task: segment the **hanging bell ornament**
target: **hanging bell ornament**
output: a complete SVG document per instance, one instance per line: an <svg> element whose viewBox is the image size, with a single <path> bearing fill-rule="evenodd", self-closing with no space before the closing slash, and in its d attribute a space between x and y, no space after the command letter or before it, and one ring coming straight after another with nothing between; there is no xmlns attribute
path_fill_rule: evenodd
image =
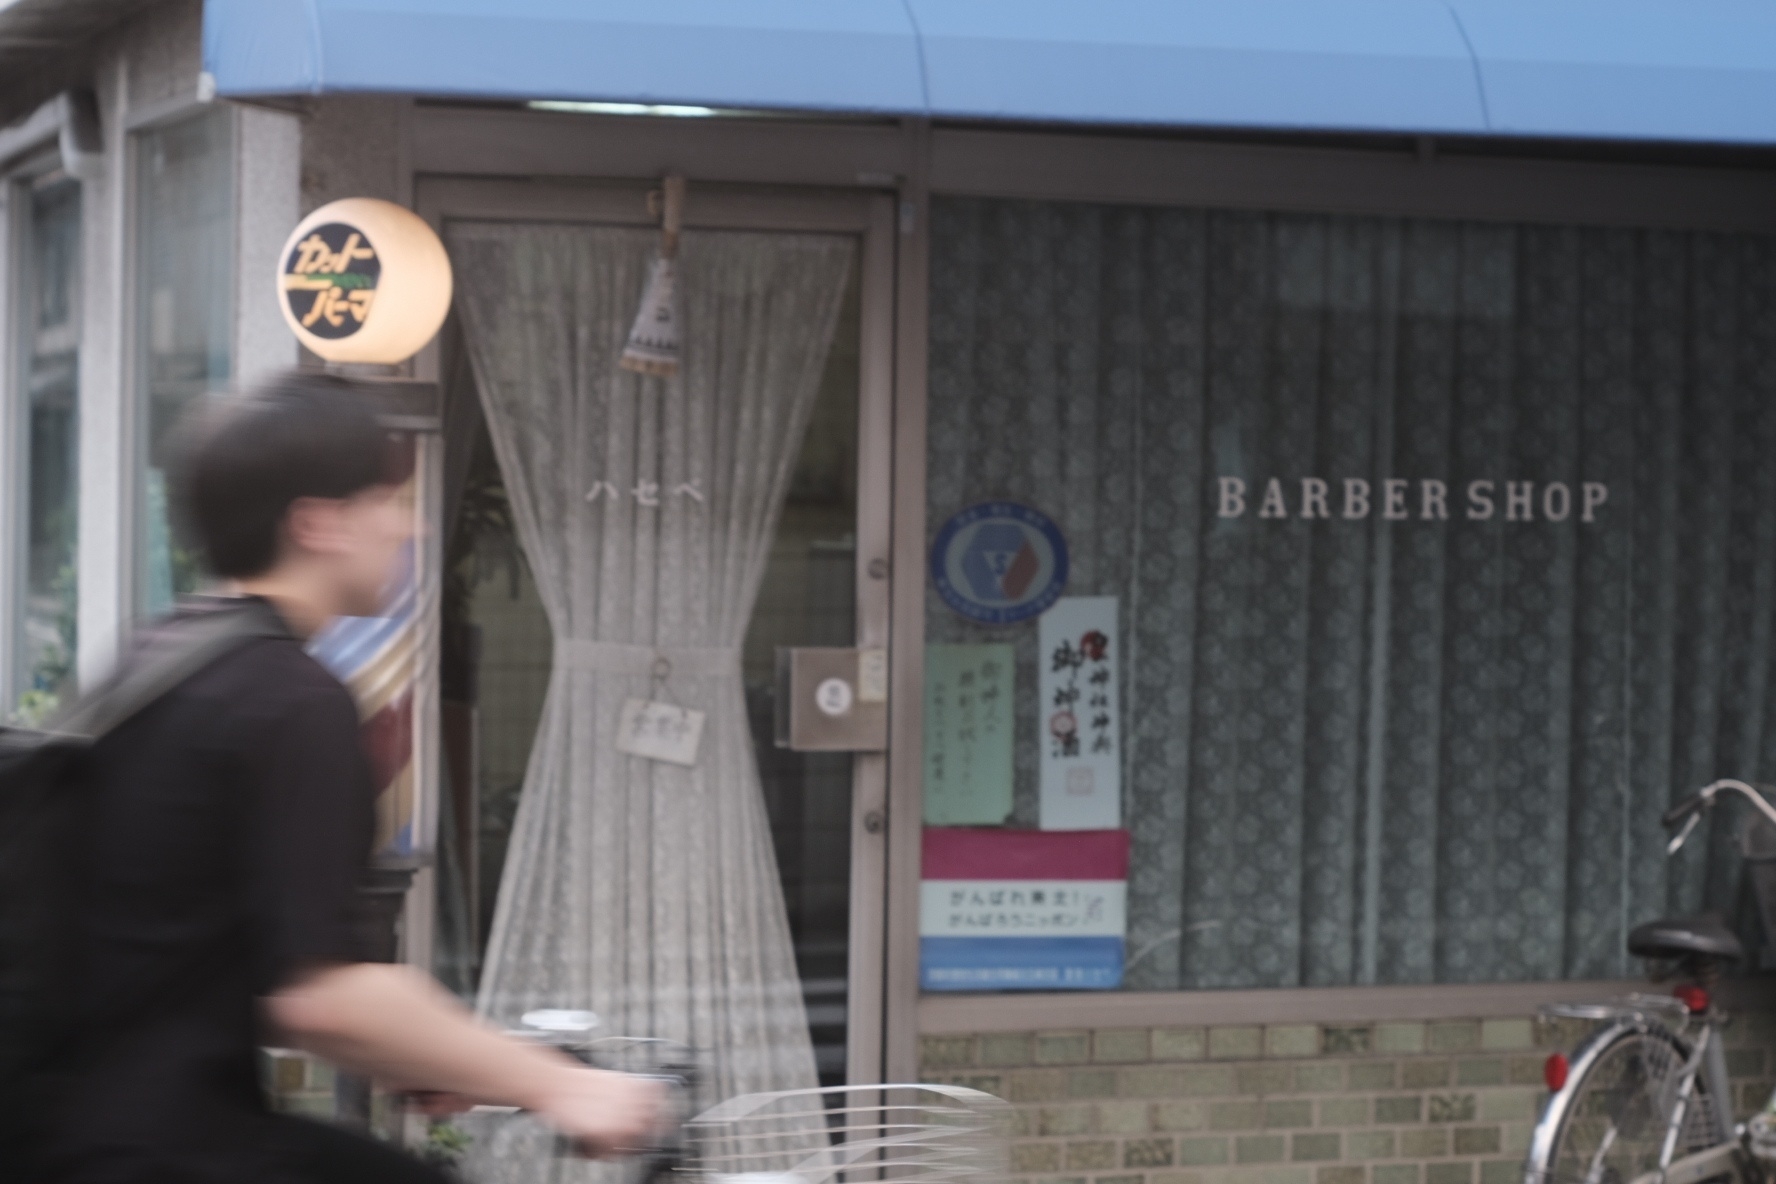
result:
<svg viewBox="0 0 1776 1184"><path fill-rule="evenodd" d="M661 249L650 268L646 288L619 362L621 367L634 372L661 377L670 377L678 373L680 361L680 343L676 289L676 260L685 191L684 177L670 174L663 181L664 192Z"/></svg>

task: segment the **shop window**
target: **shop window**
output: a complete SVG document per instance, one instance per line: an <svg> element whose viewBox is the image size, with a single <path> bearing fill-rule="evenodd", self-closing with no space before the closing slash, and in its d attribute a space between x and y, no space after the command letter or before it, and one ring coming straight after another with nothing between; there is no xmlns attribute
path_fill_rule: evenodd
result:
<svg viewBox="0 0 1776 1184"><path fill-rule="evenodd" d="M76 642L76 578L81 195L79 183L57 173L18 188L22 212L18 278L15 424L22 452L15 489L23 506L15 565L19 607L14 624L13 710L19 718L38 722L52 713L71 686Z"/></svg>
<svg viewBox="0 0 1776 1184"><path fill-rule="evenodd" d="M168 520L166 477L176 424L195 399L224 390L232 373L230 328L233 304L233 126L229 111L218 110L139 134L135 146L135 327L140 457L137 484L137 607L150 615L167 609L176 596L195 590L199 572L197 558L180 544Z"/></svg>
<svg viewBox="0 0 1776 1184"><path fill-rule="evenodd" d="M1768 693L1776 580L1776 238L1662 231L944 199L933 206L928 500L936 576L927 600L928 690L927 821L975 823L927 841L927 880L963 885L925 900L928 938L953 921L999 938L1040 878L1008 871L990 843L1069 822L1068 782L1045 782L1092 725L1086 713L1056 699L1076 670L1113 670L1106 729L1115 794L1087 824L1128 833L1126 915L1113 967L1071 983L1153 990L1605 978L1638 973L1623 944L1633 923L1708 905L1757 937L1729 817L1675 861L1665 857L1660 812L1715 776L1776 777L1776 697ZM993 657L983 646L1009 647L1012 738L1003 759L953 725L961 668ZM1040 616L1011 620L1056 592L1043 517L1064 546L1069 566L1053 612L1100 613L1108 660L1044 639ZM927 979L927 988L1044 985L988 965ZM998 502L1012 541L969 534L968 508ZM983 588L967 585L955 538L975 537ZM964 757L977 784L955 783Z"/></svg>

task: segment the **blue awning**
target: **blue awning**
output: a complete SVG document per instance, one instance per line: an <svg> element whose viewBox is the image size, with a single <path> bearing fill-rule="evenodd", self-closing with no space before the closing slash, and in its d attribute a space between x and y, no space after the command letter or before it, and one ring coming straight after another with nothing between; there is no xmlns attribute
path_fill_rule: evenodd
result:
<svg viewBox="0 0 1776 1184"><path fill-rule="evenodd" d="M578 100L1079 123L1776 143L1776 3L1763 0L963 0L206 0L205 63L223 95L372 92L520 100Z"/></svg>

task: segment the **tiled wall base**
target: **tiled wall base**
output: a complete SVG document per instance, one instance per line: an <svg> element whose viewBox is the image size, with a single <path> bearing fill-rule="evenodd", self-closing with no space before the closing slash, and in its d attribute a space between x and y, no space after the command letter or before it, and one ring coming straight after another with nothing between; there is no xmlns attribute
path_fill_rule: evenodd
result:
<svg viewBox="0 0 1776 1184"><path fill-rule="evenodd" d="M1016 1111L1011 1173L1016 1184L1519 1184L1529 1136L1544 1099L1543 1062L1553 1049L1571 1049L1590 1025L1519 1017L1343 1026L1193 1027L1056 1031L927 1037L920 1048L923 1080L972 1086L1010 1100ZM1776 1074L1776 1013L1738 1014L1725 1034L1735 1105L1742 1116L1763 1105Z"/></svg>

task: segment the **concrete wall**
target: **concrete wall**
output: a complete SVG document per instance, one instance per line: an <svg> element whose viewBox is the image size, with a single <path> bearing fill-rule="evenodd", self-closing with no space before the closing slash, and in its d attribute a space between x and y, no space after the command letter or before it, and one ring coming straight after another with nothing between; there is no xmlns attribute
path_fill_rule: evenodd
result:
<svg viewBox="0 0 1776 1184"><path fill-rule="evenodd" d="M1543 1061L1552 1050L1571 1049L1588 1024L1497 1017L1339 1026L1300 1025L1076 1030L926 1037L921 1047L922 1079L971 1086L1010 1100L1016 1113L1011 1175L1020 1184L1518 1184L1531 1130L1544 1100ZM1736 1108L1742 1116L1762 1105L1776 1075L1776 1013L1740 1016L1725 1033Z"/></svg>
<svg viewBox="0 0 1776 1184"><path fill-rule="evenodd" d="M412 101L398 97L372 96L329 96L312 101L303 123L300 192L303 215L327 202L347 197L373 197L411 206L412 180L408 157L406 123Z"/></svg>
<svg viewBox="0 0 1776 1184"><path fill-rule="evenodd" d="M283 317L276 279L282 246L301 217L299 182L303 130L296 116L249 106L236 107L236 287L234 373L236 384L246 388L271 373L296 364L298 345Z"/></svg>

